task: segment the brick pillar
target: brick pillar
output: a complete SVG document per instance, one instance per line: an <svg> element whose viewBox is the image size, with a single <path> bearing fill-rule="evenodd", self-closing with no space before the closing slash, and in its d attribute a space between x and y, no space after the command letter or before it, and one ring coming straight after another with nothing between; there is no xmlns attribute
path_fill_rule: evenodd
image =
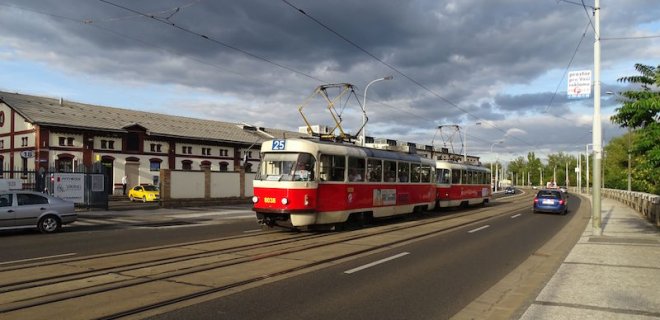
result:
<svg viewBox="0 0 660 320"><path fill-rule="evenodd" d="M245 198L245 171L244 167L241 166L239 171L240 183L240 198Z"/></svg>
<svg viewBox="0 0 660 320"><path fill-rule="evenodd" d="M204 175L204 198L206 199L210 199L211 197L211 173L210 166L201 166L202 171L203 169Z"/></svg>
<svg viewBox="0 0 660 320"><path fill-rule="evenodd" d="M160 172L160 191L161 201L167 201L171 200L171 170L169 169L161 169Z"/></svg>

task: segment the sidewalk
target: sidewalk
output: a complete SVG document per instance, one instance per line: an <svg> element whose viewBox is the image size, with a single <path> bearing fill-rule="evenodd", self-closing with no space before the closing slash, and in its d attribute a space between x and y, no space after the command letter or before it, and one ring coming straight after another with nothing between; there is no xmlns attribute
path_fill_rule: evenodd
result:
<svg viewBox="0 0 660 320"><path fill-rule="evenodd" d="M602 198L602 236L593 234L591 220L579 240L554 275L520 319L660 319L660 233L656 227L644 220L642 216L629 207L612 199Z"/></svg>

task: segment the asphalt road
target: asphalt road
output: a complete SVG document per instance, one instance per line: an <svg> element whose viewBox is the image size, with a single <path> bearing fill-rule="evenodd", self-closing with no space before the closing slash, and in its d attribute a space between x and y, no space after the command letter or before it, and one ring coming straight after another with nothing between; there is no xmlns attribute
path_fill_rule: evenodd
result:
<svg viewBox="0 0 660 320"><path fill-rule="evenodd" d="M160 219L152 221L148 216L140 219L127 217L112 218L98 217L99 224L82 224L78 222L65 227L60 233L50 234L42 234L35 230L20 230L0 232L0 264L8 264L14 261L45 261L65 256L81 256L113 252L218 238L260 230L254 219L225 219L212 222L197 223L192 219L170 219L164 222ZM252 218L255 214L246 208L244 214ZM147 210L152 216L156 218L152 210Z"/></svg>
<svg viewBox="0 0 660 320"><path fill-rule="evenodd" d="M431 238L313 272L279 281L203 303L176 310L150 319L353 319L444 319L449 318L510 272L565 226L575 213L580 201L577 197L571 199L569 215L533 214L528 208L485 222L481 225L464 228Z"/></svg>

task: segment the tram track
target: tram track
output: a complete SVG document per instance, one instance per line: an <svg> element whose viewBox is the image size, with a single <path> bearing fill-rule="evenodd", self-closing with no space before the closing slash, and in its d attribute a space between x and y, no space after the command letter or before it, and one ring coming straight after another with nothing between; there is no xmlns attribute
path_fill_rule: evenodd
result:
<svg viewBox="0 0 660 320"><path fill-rule="evenodd" d="M42 268L52 269L63 268L61 274L51 274L47 277L41 276L10 282L1 279L0 316L5 319L22 318L34 313L75 310L82 306L96 306L76 315L66 314L66 318L91 318L112 319L149 314L155 310L212 296L238 288L253 285L265 280L284 277L383 250L387 248L435 235L492 218L523 207L513 201L507 204L445 215L366 228L349 232L310 234L270 233L247 237L222 239L162 248L139 250L130 254L144 257L143 261L122 262L123 253L98 257L73 259L11 270L16 273L35 274ZM279 239L259 242L259 238L275 237ZM118 301L122 303L108 305L102 301ZM152 258L159 255L175 255L171 257ZM78 272L73 274L69 271L73 266ZM242 240L255 242L242 245ZM95 268L96 263L103 266ZM230 244L232 240L239 244ZM154 294L145 296L145 292Z"/></svg>

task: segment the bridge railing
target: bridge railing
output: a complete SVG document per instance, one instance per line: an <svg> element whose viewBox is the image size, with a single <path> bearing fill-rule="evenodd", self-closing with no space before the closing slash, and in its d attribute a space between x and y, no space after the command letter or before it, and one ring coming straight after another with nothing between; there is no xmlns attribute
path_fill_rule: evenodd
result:
<svg viewBox="0 0 660 320"><path fill-rule="evenodd" d="M656 195L647 193L613 189L601 189L601 195L605 197L616 200L629 206L638 212L647 219L658 227L660 228L660 195Z"/></svg>

